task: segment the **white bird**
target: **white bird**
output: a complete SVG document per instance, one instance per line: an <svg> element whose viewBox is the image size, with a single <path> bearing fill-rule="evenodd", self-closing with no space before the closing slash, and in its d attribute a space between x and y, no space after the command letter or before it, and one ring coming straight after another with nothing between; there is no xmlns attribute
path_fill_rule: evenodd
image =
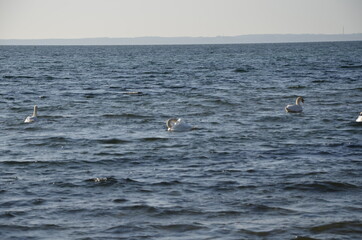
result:
<svg viewBox="0 0 362 240"><path fill-rule="evenodd" d="M193 129L193 127L185 122L186 121L182 121L184 120L180 118L178 119L172 118L167 120L166 124L168 128L168 131L177 131L175 132L189 131Z"/></svg>
<svg viewBox="0 0 362 240"><path fill-rule="evenodd" d="M286 112L296 113L301 112L303 111L302 106L300 104L301 102L304 103L304 99L302 97L298 97L296 100L296 104L294 105L287 105L285 108Z"/></svg>
<svg viewBox="0 0 362 240"><path fill-rule="evenodd" d="M27 117L24 122L25 123L29 123L33 122L37 120L37 114L38 108L36 104L34 107L33 115L32 113L32 115Z"/></svg>
<svg viewBox="0 0 362 240"><path fill-rule="evenodd" d="M362 122L362 113L361 111L357 119L356 118L356 122Z"/></svg>

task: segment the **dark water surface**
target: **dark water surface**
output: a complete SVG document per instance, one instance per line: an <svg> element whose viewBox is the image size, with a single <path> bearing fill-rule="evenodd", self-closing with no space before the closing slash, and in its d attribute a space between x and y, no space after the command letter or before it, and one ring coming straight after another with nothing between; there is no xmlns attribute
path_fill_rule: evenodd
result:
<svg viewBox="0 0 362 240"><path fill-rule="evenodd" d="M0 239L300 239L360 239L362 232L362 125L354 122L362 108L362 42L332 43L231 45L161 46L0 46ZM165 121L171 117L181 117L198 129L190 132L166 132ZM284 107L295 102L297 95L305 98L304 112L300 114L285 114ZM39 117L37 122L30 124L23 123L35 104L39 106ZM142 92L142 94L127 94L127 92Z"/></svg>

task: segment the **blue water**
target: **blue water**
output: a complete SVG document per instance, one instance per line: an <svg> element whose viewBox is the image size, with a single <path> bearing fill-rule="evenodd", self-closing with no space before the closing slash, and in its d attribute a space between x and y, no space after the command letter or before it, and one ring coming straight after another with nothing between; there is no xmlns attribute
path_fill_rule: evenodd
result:
<svg viewBox="0 0 362 240"><path fill-rule="evenodd" d="M0 46L0 239L298 239L360 239L362 231L362 142L362 125L355 121L362 108L362 42L339 42L333 43L304 43L282 44L155 46ZM197 129L189 132L167 132L165 122L170 117L181 117ZM303 113L295 114L285 113L284 107L295 102L297 96L304 97ZM39 106L38 121L29 124L23 123L26 116L31 115L34 104Z"/></svg>

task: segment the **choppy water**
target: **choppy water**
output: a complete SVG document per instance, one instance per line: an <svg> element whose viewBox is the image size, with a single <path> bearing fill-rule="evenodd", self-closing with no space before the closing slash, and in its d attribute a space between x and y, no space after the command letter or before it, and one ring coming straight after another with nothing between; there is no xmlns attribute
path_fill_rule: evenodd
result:
<svg viewBox="0 0 362 240"><path fill-rule="evenodd" d="M362 145L361 141L362 125L354 122L362 108L362 42L336 43L229 45L171 46L57 46L1 46L0 57L0 239L305 239L359 239L362 232ZM190 132L166 132L165 121L171 117L181 117L198 129ZM285 114L284 107L295 102L297 95L305 98L304 112L300 114ZM31 124L22 123L36 103L39 107L39 120ZM125 94L137 91L143 94Z"/></svg>

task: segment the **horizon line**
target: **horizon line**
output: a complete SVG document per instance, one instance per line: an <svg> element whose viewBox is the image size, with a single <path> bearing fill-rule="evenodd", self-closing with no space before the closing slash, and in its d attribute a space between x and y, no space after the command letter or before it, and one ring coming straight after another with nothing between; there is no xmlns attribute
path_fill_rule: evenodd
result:
<svg viewBox="0 0 362 240"><path fill-rule="evenodd" d="M126 37L120 38L110 37L76 38L60 38L38 39L0 39L0 46L13 45L171 45L214 44L241 44L274 43L292 43L323 42L362 41L362 33L353 33L351 34L254 34L244 35L226 36L204 37L169 37L155 36L133 37Z"/></svg>
<svg viewBox="0 0 362 240"><path fill-rule="evenodd" d="M248 36L288 36L286 35L295 36L303 36L301 35L310 36L318 36L316 35L325 36L332 36L355 35L362 35L362 31L361 33L271 33L251 34L229 35L204 36L163 36L151 35L128 37L108 37L104 36L100 37L83 37L69 38L63 37L41 38L0 38L1 41L20 40L20 41L35 40L73 40L96 39L126 39L149 38L228 38Z"/></svg>

